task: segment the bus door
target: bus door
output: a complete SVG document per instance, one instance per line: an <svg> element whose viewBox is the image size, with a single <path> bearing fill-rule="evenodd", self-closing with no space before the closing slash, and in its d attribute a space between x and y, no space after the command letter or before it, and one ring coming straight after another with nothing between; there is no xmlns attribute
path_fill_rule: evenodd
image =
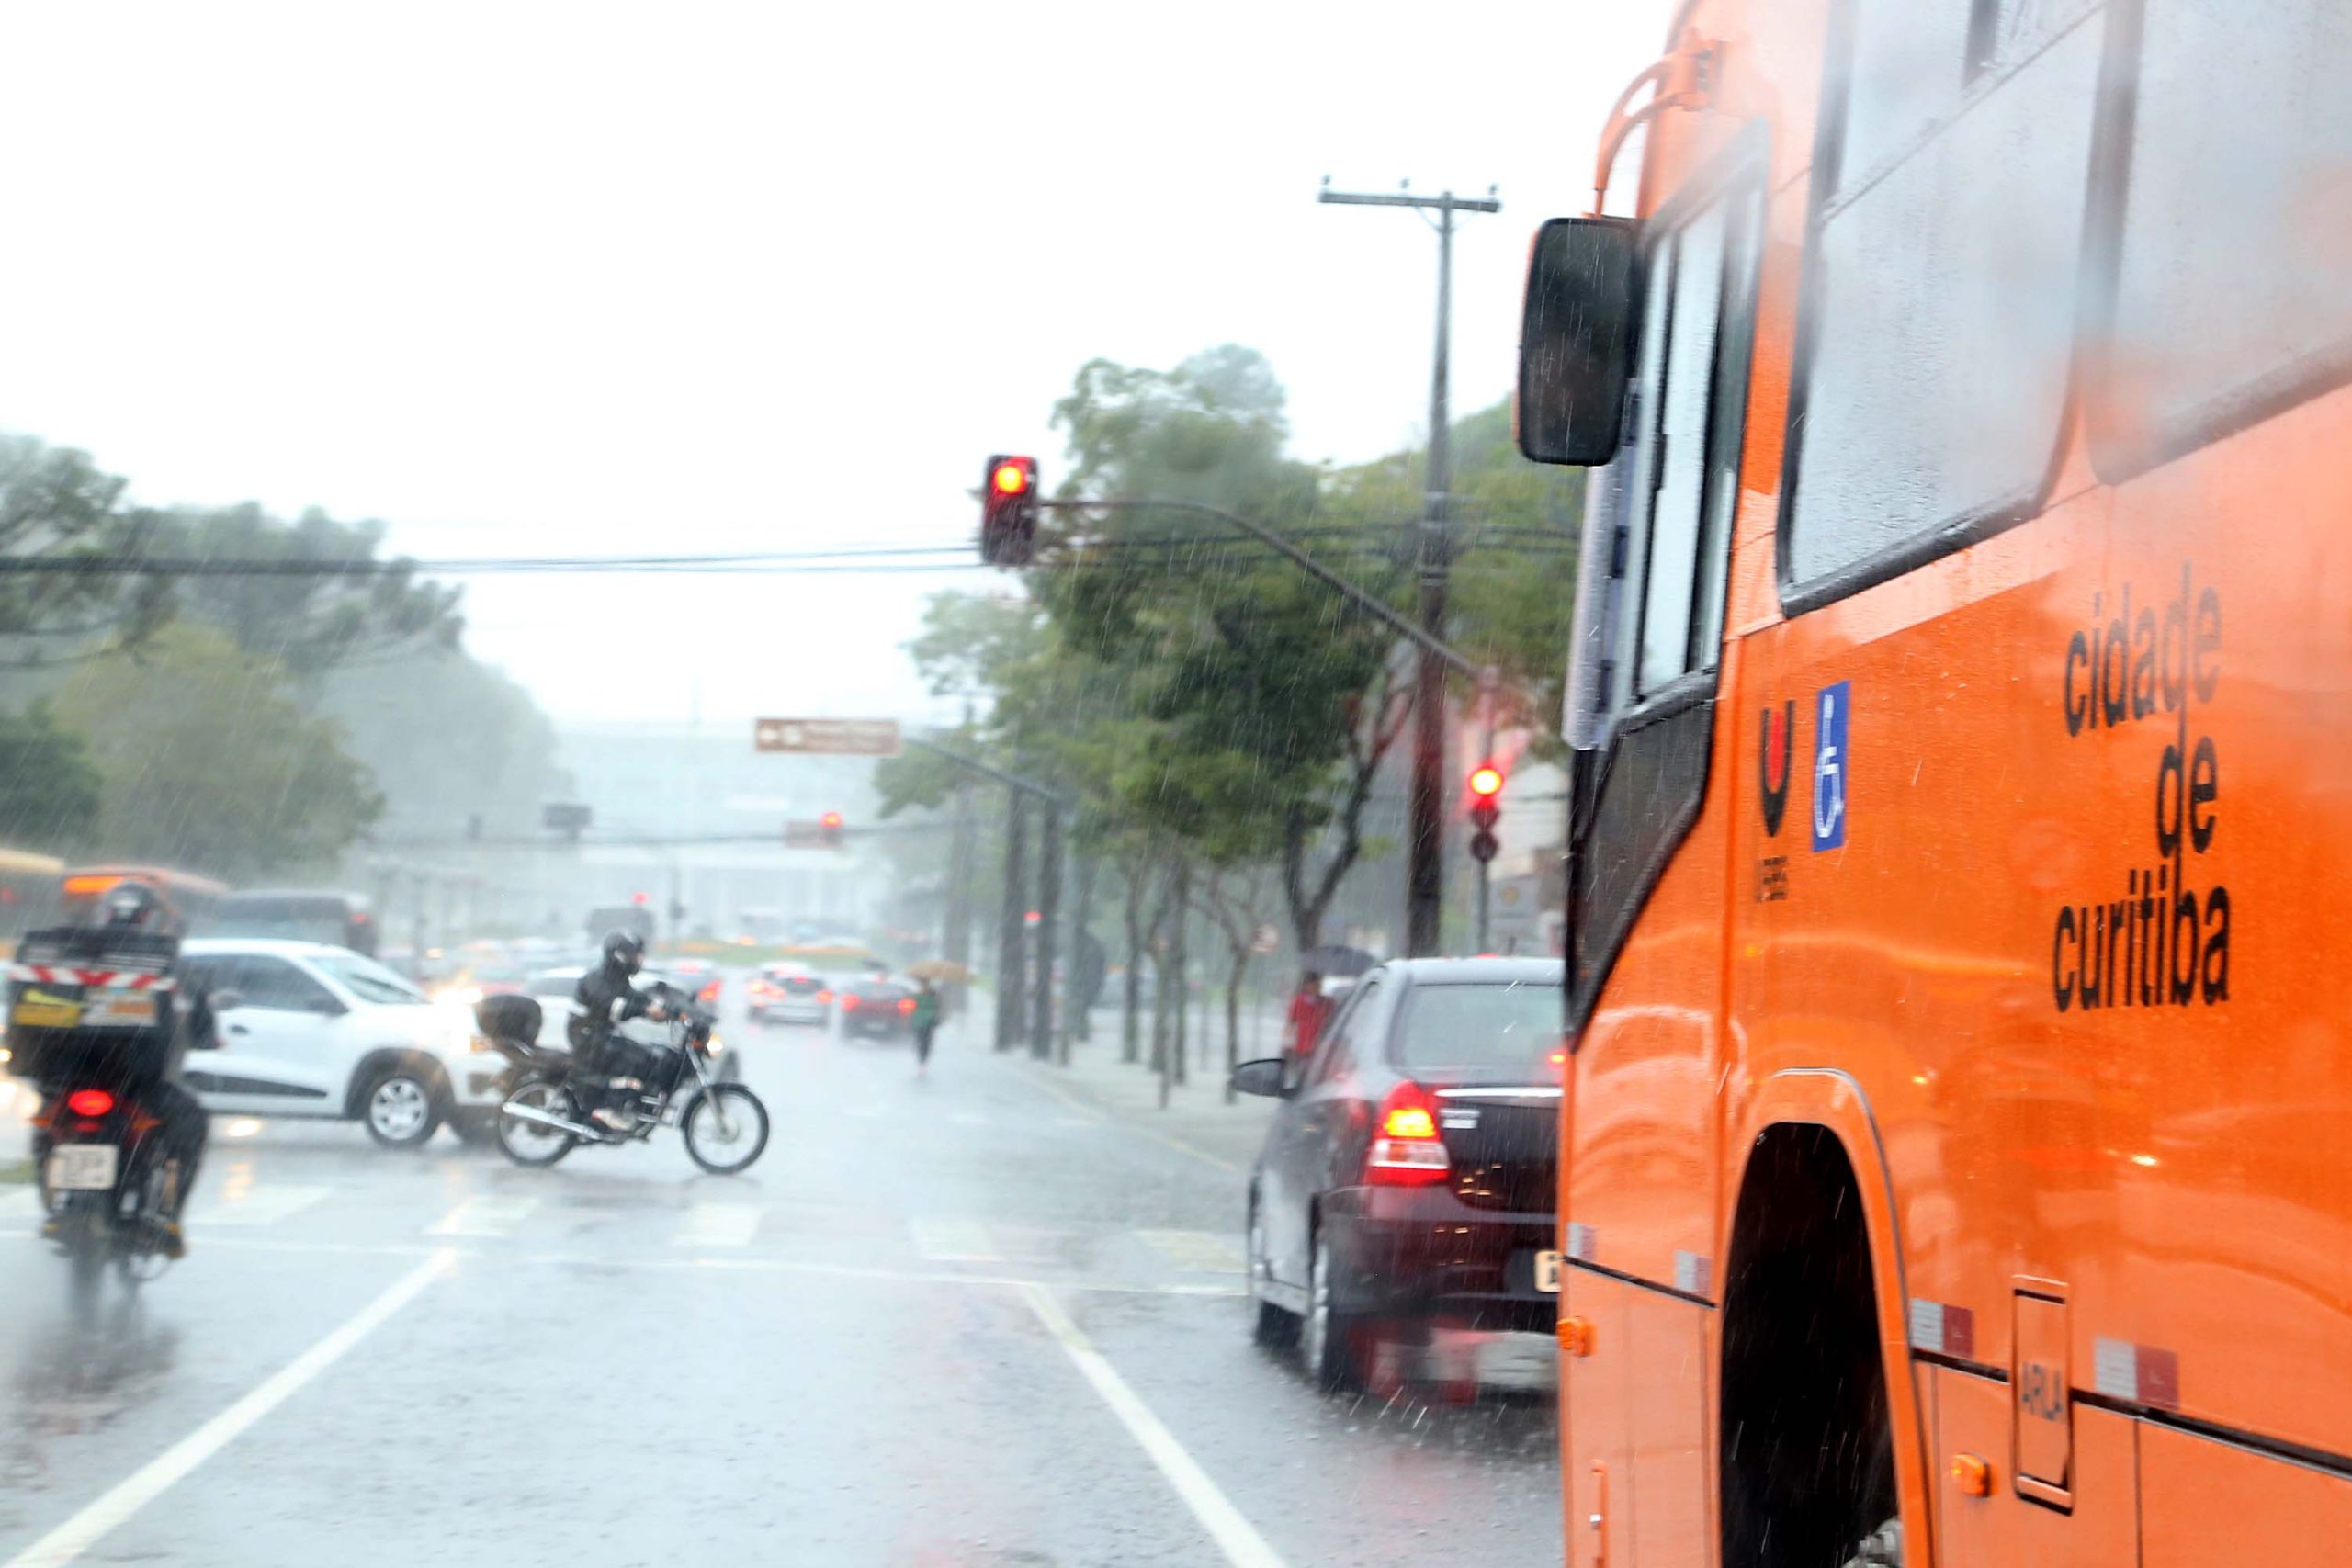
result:
<svg viewBox="0 0 2352 1568"><path fill-rule="evenodd" d="M1569 1021L1577 1041L1564 1197L1564 1313L1593 1323L1592 1352L1566 1363L1566 1401L1582 1455L1619 1453L1569 1477L1570 1519L1583 1531L1626 1520L1619 1535L1638 1561L1703 1561L1705 1512L1689 1506L1709 1485L1708 1309L1717 1298L1718 1085L1722 1075L1725 912L1732 887L1726 802L1738 793L1746 726L1717 722L1729 699L1723 666L1724 611L1766 197L1764 138L1741 139L1643 224L1635 295L1638 332L1622 448L1596 480L1595 515L1587 532L1577 674L1570 681L1592 744L1577 755L1577 818L1569 874ZM1660 1369L1682 1369L1661 1387Z"/></svg>

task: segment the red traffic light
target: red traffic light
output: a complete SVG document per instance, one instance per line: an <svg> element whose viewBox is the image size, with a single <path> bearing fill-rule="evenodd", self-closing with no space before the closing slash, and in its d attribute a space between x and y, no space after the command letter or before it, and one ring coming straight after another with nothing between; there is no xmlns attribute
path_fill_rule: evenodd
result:
<svg viewBox="0 0 2352 1568"><path fill-rule="evenodd" d="M631 894L631 901L633 905L643 906L649 903L649 895L645 892L640 891Z"/></svg>
<svg viewBox="0 0 2352 1568"><path fill-rule="evenodd" d="M838 829L842 826L843 818L839 811L828 811L820 817L820 821L822 828L829 829Z"/></svg>
<svg viewBox="0 0 2352 1568"><path fill-rule="evenodd" d="M983 559L992 565L1026 566L1033 557L1038 509L1036 460L1027 456L997 455L990 457L984 471L980 546Z"/></svg>
<svg viewBox="0 0 2352 1568"><path fill-rule="evenodd" d="M1469 778L1469 787L1473 795L1483 799L1490 800L1500 795L1506 780L1500 771L1490 763L1482 765L1472 772Z"/></svg>

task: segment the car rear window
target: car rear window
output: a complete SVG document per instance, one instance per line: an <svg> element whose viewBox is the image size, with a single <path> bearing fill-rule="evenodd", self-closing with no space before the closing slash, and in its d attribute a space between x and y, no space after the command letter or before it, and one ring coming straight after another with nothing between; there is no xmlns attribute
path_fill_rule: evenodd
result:
<svg viewBox="0 0 2352 1568"><path fill-rule="evenodd" d="M1515 983L1419 985L1409 992L1396 1033L1396 1062L1408 1074L1453 1075L1543 1080L1549 1077L1549 1055L1562 1045L1564 1024L1562 996L1557 984L1531 981Z"/></svg>
<svg viewBox="0 0 2352 1568"><path fill-rule="evenodd" d="M820 988L820 983L814 976L783 976L782 984L786 990L796 994L809 994Z"/></svg>

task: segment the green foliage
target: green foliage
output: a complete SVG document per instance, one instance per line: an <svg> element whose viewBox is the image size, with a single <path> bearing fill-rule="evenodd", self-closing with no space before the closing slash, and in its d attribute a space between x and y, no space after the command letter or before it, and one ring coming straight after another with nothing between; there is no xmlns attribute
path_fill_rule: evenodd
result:
<svg viewBox="0 0 2352 1568"><path fill-rule="evenodd" d="M65 685L58 705L62 720L79 729L101 779L98 840L109 855L161 862L238 880L328 863L381 814L383 803L364 768L341 749L335 725L307 713L288 689L286 671L276 661L248 653L220 631L177 626L156 635L140 657L112 656L85 666Z"/></svg>
<svg viewBox="0 0 2352 1568"><path fill-rule="evenodd" d="M173 600L183 616L224 629L246 650L277 660L301 677L357 660L455 648L462 626L458 588L416 581L413 563L401 559L389 570L358 577L253 575L187 578L173 584ZM312 508L289 524L249 502L218 509L179 509L148 515L146 554L161 558L347 563L374 563L384 529L379 522L341 523Z"/></svg>
<svg viewBox="0 0 2352 1568"><path fill-rule="evenodd" d="M390 659L352 660L307 683L313 709L337 725L345 749L372 776L389 803L382 829L388 836L443 840L463 833L470 818L479 818L488 837L538 833L541 805L570 793L554 764L558 743L552 725L520 685L457 649L430 644Z"/></svg>
<svg viewBox="0 0 2352 1568"><path fill-rule="evenodd" d="M115 558L136 553L144 533L143 522L119 506L126 481L100 470L85 452L52 447L25 435L0 435L0 557ZM107 575L17 575L0 577L0 666L26 669L66 663L96 646L134 646L154 631L168 613L167 585L154 579Z"/></svg>
<svg viewBox="0 0 2352 1568"><path fill-rule="evenodd" d="M80 735L59 725L50 703L37 700L22 714L0 715L0 842L76 850L89 843L100 813L100 778Z"/></svg>

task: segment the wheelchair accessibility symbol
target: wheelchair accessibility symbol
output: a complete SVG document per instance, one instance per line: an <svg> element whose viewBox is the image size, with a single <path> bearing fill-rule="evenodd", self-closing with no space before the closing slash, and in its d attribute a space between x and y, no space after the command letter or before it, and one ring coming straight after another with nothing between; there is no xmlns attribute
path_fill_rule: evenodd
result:
<svg viewBox="0 0 2352 1568"><path fill-rule="evenodd" d="M1820 690L1817 698L1816 748L1814 772L1811 848L1815 852L1844 847L1846 840L1847 808L1847 777L1851 763L1847 741L1850 682L1841 682Z"/></svg>

